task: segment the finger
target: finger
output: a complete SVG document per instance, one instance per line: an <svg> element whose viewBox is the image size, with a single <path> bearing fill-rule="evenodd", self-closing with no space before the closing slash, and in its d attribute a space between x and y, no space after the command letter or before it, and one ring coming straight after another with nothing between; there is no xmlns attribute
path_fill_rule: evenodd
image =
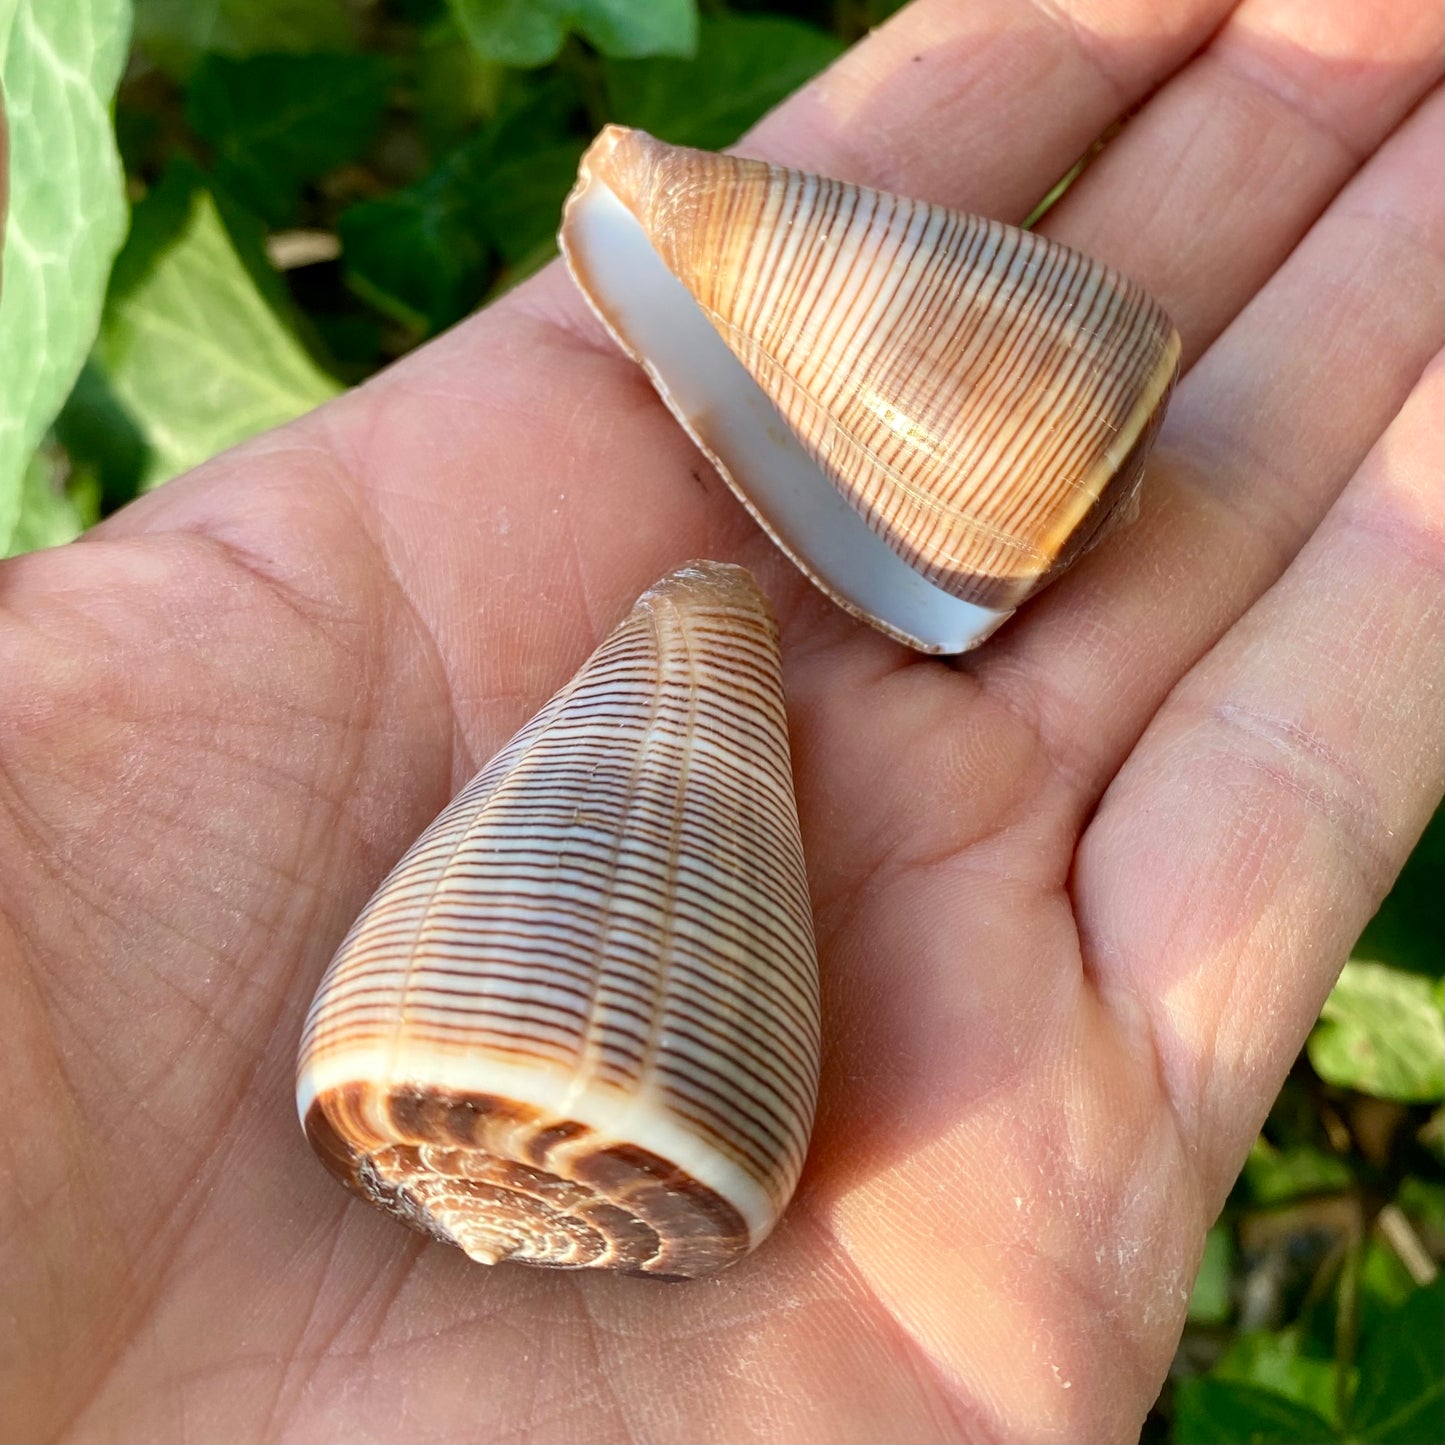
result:
<svg viewBox="0 0 1445 1445"><path fill-rule="evenodd" d="M1147 286L1171 314L1184 339L1186 369L1268 280L1324 207L1440 77L1445 15L1438 6L1400 0L1247 0L1220 29L1205 51L1146 105L1046 217L1040 229L1124 270Z"/></svg>
<svg viewBox="0 0 1445 1445"><path fill-rule="evenodd" d="M1178 1115L1199 1146L1203 1180L1219 1203L1351 945L1428 820L1441 788L1442 436L1445 366L1439 358L1286 575L1182 682L1107 795L1080 848L1075 876L1081 935L1101 989L1125 1017L1143 1015Z"/></svg>
<svg viewBox="0 0 1445 1445"><path fill-rule="evenodd" d="M1278 274L1182 382L1144 490L1142 517L1034 603L976 664L984 684L1002 689L1026 713L1085 805L1105 786L1173 684L1283 571L1392 417L1441 341L1441 181L1438 140L1443 104L1436 94L1408 121L1319 221Z"/></svg>
<svg viewBox="0 0 1445 1445"><path fill-rule="evenodd" d="M942 204L1020 221L1106 127L1188 60L1232 7L1202 0L1162 7L1126 0L1059 0L1021 5L1015 0L917 0L766 118L750 133L742 149L790 165Z"/></svg>

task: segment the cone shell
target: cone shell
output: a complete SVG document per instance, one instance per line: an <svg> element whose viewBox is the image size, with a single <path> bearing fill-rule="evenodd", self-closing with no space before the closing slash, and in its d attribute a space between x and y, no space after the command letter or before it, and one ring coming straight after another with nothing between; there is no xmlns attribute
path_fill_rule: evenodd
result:
<svg viewBox="0 0 1445 1445"><path fill-rule="evenodd" d="M775 540L840 604L925 651L950 651L980 640L1016 606L1134 508L1135 495L1179 365L1180 339L1159 306L1122 275L1046 238L993 221L750 160L673 147L640 132L609 126L586 154L561 229L563 251L590 304L625 348L646 365L665 400ZM904 565L891 570L856 532L861 529ZM717 359L708 328L735 360L730 369ZM845 502L848 518L818 493L820 485Z"/></svg>
<svg viewBox="0 0 1445 1445"><path fill-rule="evenodd" d="M724 1267L760 1243L786 1207L802 1166L813 1114L819 1049L816 957L791 777L776 628L766 601L743 569L703 561L675 571L650 590L578 673L454 800L387 878L342 945L319 989L303 1032L297 1099L306 1134L328 1167L362 1196L486 1263L503 1260L687 1277Z"/></svg>

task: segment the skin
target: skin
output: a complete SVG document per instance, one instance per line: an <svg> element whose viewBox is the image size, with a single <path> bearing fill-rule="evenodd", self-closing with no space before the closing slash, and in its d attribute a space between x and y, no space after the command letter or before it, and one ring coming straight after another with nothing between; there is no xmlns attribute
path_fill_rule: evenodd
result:
<svg viewBox="0 0 1445 1445"><path fill-rule="evenodd" d="M65 1439L1088 1440L1133 1437L1170 1363L1203 1238L1352 941L1405 858L1441 791L1441 22L1425 0L1032 0L918 0L760 126L747 151L1016 220L1117 115L1138 112L1044 227L1129 271L1162 299L1185 337L1187 369L1146 485L1142 515L958 665L917 658L830 608L762 538L554 268L354 393L138 501L76 544L0 566L0 990L6 1002L0 1202L0 1435ZM301 1015L344 928L422 825L573 670L646 585L693 555L748 564L777 604L824 985L826 1058L818 1127L800 1196L771 1242L728 1274L693 1285L479 1267L350 1199L312 1159L293 1118L292 1068Z"/></svg>

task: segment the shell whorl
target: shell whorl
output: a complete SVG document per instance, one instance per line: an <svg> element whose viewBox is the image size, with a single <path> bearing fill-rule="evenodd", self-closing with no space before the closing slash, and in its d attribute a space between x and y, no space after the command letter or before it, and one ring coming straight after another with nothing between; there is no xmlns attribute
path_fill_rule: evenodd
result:
<svg viewBox="0 0 1445 1445"><path fill-rule="evenodd" d="M668 146L640 132L610 127L588 151L563 230L564 251L590 301L628 348L626 306L595 283L597 269L577 221L589 188L604 186L636 217L658 257L684 287L817 465L873 532L918 574L947 593L995 612L1007 613L1131 510L1144 464L1178 370L1180 339L1156 302L1121 274L1045 237L987 219L752 160ZM735 465L704 437L730 483L810 575L849 607L851 586L818 578L808 540L773 525L771 505L747 462Z"/></svg>
<svg viewBox="0 0 1445 1445"><path fill-rule="evenodd" d="M765 601L742 568L694 562L651 588L578 673L451 803L390 874L348 935L321 984L303 1035L297 1098L307 1132L325 1163L360 1194L487 1263L504 1259L675 1276L698 1275L736 1260L770 1232L797 1182L811 1125L818 1060L816 959L792 786L775 623Z"/></svg>

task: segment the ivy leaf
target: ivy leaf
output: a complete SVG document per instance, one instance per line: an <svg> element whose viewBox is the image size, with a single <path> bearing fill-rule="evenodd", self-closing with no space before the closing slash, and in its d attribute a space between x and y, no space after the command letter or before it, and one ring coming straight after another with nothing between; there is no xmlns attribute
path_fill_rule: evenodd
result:
<svg viewBox="0 0 1445 1445"><path fill-rule="evenodd" d="M1370 961L1352 960L1346 965L1308 1042L1309 1058L1317 1073L1327 1082L1381 1097L1410 1102L1433 1102L1445 1096L1445 1040L1442 1036L1442 1012L1445 1008L1445 984Z"/></svg>
<svg viewBox="0 0 1445 1445"><path fill-rule="evenodd" d="M361 155L376 134L384 110L393 73L391 63L378 55L270 54L241 59L209 55L198 67L191 82L186 113L193 130L214 147L218 181L274 227L292 221L300 186Z"/></svg>
<svg viewBox="0 0 1445 1445"><path fill-rule="evenodd" d="M92 353L54 425L54 436L75 470L93 476L98 488L97 506L100 514L114 511L136 497L149 457L148 443L131 416L114 396L108 379Z"/></svg>
<svg viewBox="0 0 1445 1445"><path fill-rule="evenodd" d="M570 7L573 26L604 55L622 58L666 55L690 58L696 51L699 37L696 0L574 0Z"/></svg>
<svg viewBox="0 0 1445 1445"><path fill-rule="evenodd" d="M453 16L468 42L484 60L505 65L531 67L545 64L555 59L564 44L568 30L564 14L548 0L448 0Z"/></svg>
<svg viewBox="0 0 1445 1445"><path fill-rule="evenodd" d="M1416 1445L1445 1438L1445 1382L1442 1378L1441 1361L1445 1353L1445 1281L1438 1280L1413 1292L1394 1316L1380 1324L1364 1342L1359 1358L1360 1380L1351 1411L1351 1438L1374 1445Z"/></svg>
<svg viewBox="0 0 1445 1445"><path fill-rule="evenodd" d="M1337 1427L1336 1410L1338 1368L1334 1360L1309 1355L1302 1330L1296 1328L1274 1332L1264 1331L1250 1332L1237 1336L1210 1373L1210 1378L1235 1381L1268 1391L1316 1413Z"/></svg>
<svg viewBox="0 0 1445 1445"><path fill-rule="evenodd" d="M1242 1181L1255 1204L1269 1207L1310 1195L1337 1193L1348 1188L1353 1180L1350 1170L1343 1158L1304 1142L1281 1149L1274 1146L1261 1136L1252 1147L1242 1172Z"/></svg>
<svg viewBox="0 0 1445 1445"><path fill-rule="evenodd" d="M1188 1306L1188 1318L1192 1323L1217 1324L1227 1321L1231 1310L1230 1281L1235 1255L1233 1233L1227 1225L1217 1224L1208 1231L1202 1258Z"/></svg>
<svg viewBox="0 0 1445 1445"><path fill-rule="evenodd" d="M1381 1237L1377 1228L1368 1240L1360 1263L1360 1312L1362 1333L1379 1326L1383 1320L1392 1319L1417 1286L1416 1282L1394 1247Z"/></svg>
<svg viewBox="0 0 1445 1445"><path fill-rule="evenodd" d="M1390 892L1367 927L1355 949L1354 954L1438 978L1442 976L1445 960L1439 941L1445 936L1445 891L1439 884L1445 873L1445 807L1435 813Z"/></svg>
<svg viewBox="0 0 1445 1445"><path fill-rule="evenodd" d="M1206 1376L1180 1380L1176 1388L1174 1438L1178 1445L1318 1445L1339 1440L1339 1434L1326 1419L1314 1411L1269 1390L1239 1381Z"/></svg>
<svg viewBox="0 0 1445 1445"><path fill-rule="evenodd" d="M351 19L339 0L136 0L136 40L161 70L181 80L189 76L205 55L244 56L274 52L330 52L351 50L354 41Z"/></svg>
<svg viewBox="0 0 1445 1445"><path fill-rule="evenodd" d="M556 232L562 201L572 183L583 142L569 134L568 122L577 104L574 92L562 81L531 83L511 96L492 122L446 157L433 172L417 184L375 201L360 203L341 215L338 226L348 277L359 292L388 315L423 332L436 332L465 314L485 296L494 253L510 264L543 257Z"/></svg>
<svg viewBox="0 0 1445 1445"><path fill-rule="evenodd" d="M726 147L776 104L834 60L845 48L838 39L804 23L782 17L723 15L703 21L696 59L688 61L658 59L607 62L605 76L609 104L616 120L648 131L670 142L710 149Z"/></svg>
<svg viewBox="0 0 1445 1445"><path fill-rule="evenodd" d="M556 230L562 219L562 205L577 176L577 163L587 145L567 123L578 108L577 95L562 81L537 87L500 111L486 133L487 158L483 184L475 191L474 201L488 235L505 263L515 264L550 244L555 250Z"/></svg>
<svg viewBox="0 0 1445 1445"><path fill-rule="evenodd" d="M109 119L110 104L126 55L130 16L128 0L0 0L0 83L9 125L9 212L0 264L0 556L7 551L20 516L23 482L30 459L71 388L95 337L110 267L125 232L126 210L123 178Z"/></svg>
<svg viewBox="0 0 1445 1445"><path fill-rule="evenodd" d="M84 498L80 503L69 494L61 483L59 473L49 450L42 448L32 458L23 478L19 516L11 537L8 554L12 555L59 545L71 540L95 519L97 498Z"/></svg>
<svg viewBox="0 0 1445 1445"><path fill-rule="evenodd" d="M511 66L534 67L556 59L569 33L575 30L605 55L621 57L664 55L691 56L698 43L696 0L449 0L451 11L467 39L484 59Z"/></svg>
<svg viewBox="0 0 1445 1445"><path fill-rule="evenodd" d="M482 207L483 224L492 243L505 261L513 264L532 256L549 243L553 253L562 205L575 180L577 167L586 143L579 140L565 140L498 164L492 173L492 188Z"/></svg>
<svg viewBox="0 0 1445 1445"><path fill-rule="evenodd" d="M467 313L484 295L490 266L490 249L470 212L464 174L469 162L466 152L448 157L436 170L415 185L374 200L356 203L339 216L337 226L348 281L360 296L388 316L422 335L440 330Z"/></svg>
<svg viewBox="0 0 1445 1445"><path fill-rule="evenodd" d="M1402 1180L1397 1199L1398 1205L1418 1227L1422 1227L1435 1237L1445 1235L1445 1184L1438 1179L1430 1180L1412 1176Z"/></svg>
<svg viewBox="0 0 1445 1445"><path fill-rule="evenodd" d="M568 123L580 107L576 93L565 82L558 80L528 88L502 107L480 140L478 162L470 172L471 202L493 246L509 264L533 257L544 245L555 242L562 204L575 180L577 166L585 145Z"/></svg>
<svg viewBox="0 0 1445 1445"><path fill-rule="evenodd" d="M95 355L113 396L143 436L147 450L140 482L151 487L260 431L276 426L323 402L341 388L315 365L253 275L254 257L248 262L210 193L182 168L175 168L135 210L131 235L118 260Z"/></svg>
<svg viewBox="0 0 1445 1445"><path fill-rule="evenodd" d="M431 155L439 155L460 143L498 109L503 79L509 73L495 62L485 61L465 39L449 14L425 29L417 51L414 97L417 117Z"/></svg>

